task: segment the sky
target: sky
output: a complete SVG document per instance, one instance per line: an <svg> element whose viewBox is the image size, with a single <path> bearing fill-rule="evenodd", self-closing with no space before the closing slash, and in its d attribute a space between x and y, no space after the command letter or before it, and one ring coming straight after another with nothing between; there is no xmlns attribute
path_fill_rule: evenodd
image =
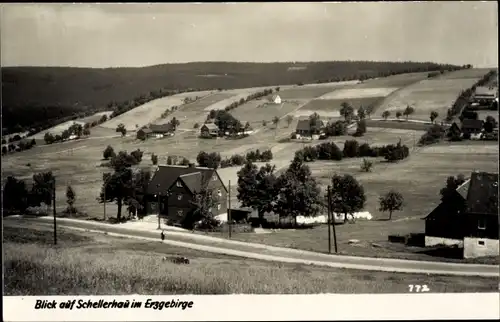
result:
<svg viewBox="0 0 500 322"><path fill-rule="evenodd" d="M461 65L468 63L478 67L498 67L498 34L497 1L442 2L289 3L214 3L196 4L192 3L118 4L0 4L1 66L133 67L195 61L244 61L248 62L362 60L387 61L428 61Z"/></svg>

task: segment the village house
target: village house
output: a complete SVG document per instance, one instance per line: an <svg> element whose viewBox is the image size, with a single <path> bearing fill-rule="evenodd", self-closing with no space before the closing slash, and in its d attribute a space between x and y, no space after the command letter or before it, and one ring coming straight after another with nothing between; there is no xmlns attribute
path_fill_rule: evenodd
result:
<svg viewBox="0 0 500 322"><path fill-rule="evenodd" d="M278 95L277 94L273 95L270 99L270 102L276 104L281 104L282 102L281 97Z"/></svg>
<svg viewBox="0 0 500 322"><path fill-rule="evenodd" d="M171 224L176 225L181 223L185 216L189 214L196 209L194 202L197 194L206 191L211 191L214 198L215 204L211 211L214 216L218 216L227 213L227 195L228 191L216 170L202 167L197 167L192 164L188 166L179 166L175 165L159 166L153 176L148 186L148 203L146 209L146 214L155 214L166 219Z"/></svg>
<svg viewBox="0 0 500 322"><path fill-rule="evenodd" d="M173 136L175 131L175 127L170 123L166 123L164 124L158 124L160 125L151 124L149 127L149 131L145 131L146 135L150 137L162 138L166 136Z"/></svg>
<svg viewBox="0 0 500 322"><path fill-rule="evenodd" d="M473 97L474 102L478 103L481 105L488 105L490 104L498 98L498 89L497 87L489 86L491 87L483 86L478 86L480 87L476 87Z"/></svg>
<svg viewBox="0 0 500 322"><path fill-rule="evenodd" d="M499 256L499 219L498 196L498 173L474 172L468 180L454 191L451 196L439 204L425 219L425 246L448 245L456 245L464 250L464 258L469 258L487 256Z"/></svg>
<svg viewBox="0 0 500 322"><path fill-rule="evenodd" d="M200 136L206 138L216 137L218 136L220 131L217 125L213 123L205 123L200 129Z"/></svg>
<svg viewBox="0 0 500 322"><path fill-rule="evenodd" d="M455 133L461 133L461 136L467 138L467 137L476 136L480 135L483 129L483 121L481 120L469 119L463 119L461 123L454 122L451 126L450 131L458 131Z"/></svg>

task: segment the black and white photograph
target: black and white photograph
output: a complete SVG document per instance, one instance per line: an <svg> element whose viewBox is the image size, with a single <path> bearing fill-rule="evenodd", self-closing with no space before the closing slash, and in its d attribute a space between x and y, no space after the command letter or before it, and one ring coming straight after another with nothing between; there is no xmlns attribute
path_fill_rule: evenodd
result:
<svg viewBox="0 0 500 322"><path fill-rule="evenodd" d="M1 88L3 276L4 296L190 295L484 293L498 293L500 276L498 181L499 152L498 131L498 3L494 1L441 1L425 2L87 3L0 3Z"/></svg>

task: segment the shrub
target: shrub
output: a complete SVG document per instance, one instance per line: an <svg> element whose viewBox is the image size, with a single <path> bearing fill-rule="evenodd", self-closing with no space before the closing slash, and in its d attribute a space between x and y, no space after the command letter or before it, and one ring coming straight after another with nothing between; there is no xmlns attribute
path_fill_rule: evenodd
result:
<svg viewBox="0 0 500 322"><path fill-rule="evenodd" d="M439 142L439 141L445 137L445 135L446 131L444 127L438 124L435 124L428 128L427 132L422 135L418 143L421 145L427 145Z"/></svg>
<svg viewBox="0 0 500 322"><path fill-rule="evenodd" d="M116 154L113 149L109 144L103 152L103 157L106 161L107 160L116 156Z"/></svg>
<svg viewBox="0 0 500 322"><path fill-rule="evenodd" d="M238 154L234 154L231 158L230 160L232 165L237 166L243 165L245 161L245 157L241 155Z"/></svg>
<svg viewBox="0 0 500 322"><path fill-rule="evenodd" d="M261 154L260 159L260 161L263 162L267 162L272 160L273 159L273 155L271 150L266 150Z"/></svg>
<svg viewBox="0 0 500 322"><path fill-rule="evenodd" d="M188 161L190 160L188 159L184 157L184 159L183 157L180 163L180 165L186 166L190 164L192 162Z"/></svg>
<svg viewBox="0 0 500 322"><path fill-rule="evenodd" d="M343 156L342 152L334 142L328 142L320 144L317 147L318 155L318 159L323 160L334 160L338 161L342 160Z"/></svg>
<svg viewBox="0 0 500 322"><path fill-rule="evenodd" d="M370 161L366 159L363 159L363 160L360 167L362 172L370 172L372 170L373 166L373 162Z"/></svg>
<svg viewBox="0 0 500 322"><path fill-rule="evenodd" d="M195 129L199 128L200 127L199 123L195 123L193 127Z"/></svg>

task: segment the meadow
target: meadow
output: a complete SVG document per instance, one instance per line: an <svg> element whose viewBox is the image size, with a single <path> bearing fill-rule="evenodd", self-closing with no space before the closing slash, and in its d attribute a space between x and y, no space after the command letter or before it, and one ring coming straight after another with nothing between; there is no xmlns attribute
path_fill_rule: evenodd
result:
<svg viewBox="0 0 500 322"><path fill-rule="evenodd" d="M346 102L352 106L356 111L361 105L365 108L376 103L384 97L355 97L357 98L335 99L315 99L310 101L305 105L298 110L295 114L297 116L305 116L309 115L313 113L317 113L321 116L333 118L341 118L340 112L342 103Z"/></svg>
<svg viewBox="0 0 500 322"><path fill-rule="evenodd" d="M211 94L211 91L204 91L200 92L195 92L183 93L156 99L115 117L100 125L103 127L111 129L116 129L119 124L124 124L126 129L129 131L134 131L158 119L165 110L174 106L180 106L183 104L183 100L187 97L193 98L198 97L203 97Z"/></svg>
<svg viewBox="0 0 500 322"><path fill-rule="evenodd" d="M308 164L314 176L324 189L329 183L333 174L351 174L363 185L367 199L364 209L372 214L373 218L370 222L359 220L353 224L338 225L337 232L339 247L344 253L352 255L392 257L430 260L433 256L425 253L425 249L402 247L387 243L388 234L424 233L424 218L440 201L439 191L445 184L447 177L462 174L468 177L473 170L492 172L498 172L498 145L479 142L473 144L464 142L451 144L445 143L417 149L412 151L409 158L396 164L390 164L380 159L373 159L374 165L372 172L367 173L360 171L361 158L347 159L340 161L318 161ZM270 234L236 234L234 238L240 240L323 252L327 250L327 228L321 226L312 229L291 231L280 231ZM400 192L405 199L403 211L394 212L392 221L387 221L388 213L379 212L378 198L391 189ZM366 142L374 145L394 143L398 133L389 132L399 132L403 143L410 146L414 135L402 134L403 130L379 129L377 133L372 133L365 138ZM361 242L354 244L348 243L354 238ZM492 261L491 257L485 261Z"/></svg>
<svg viewBox="0 0 500 322"><path fill-rule="evenodd" d="M159 243L154 243L87 233L75 233L63 230L59 230L59 242L57 247L50 245L52 234L51 230L33 231L26 227L6 225L4 229L4 295L80 295L129 294L276 294L353 293L407 293L408 284L421 284L424 279L431 292L483 292L494 291L498 287L496 278L444 276L379 272L327 268L304 265L265 262L174 247ZM173 264L172 259L179 256L186 257L191 261L188 265Z"/></svg>

